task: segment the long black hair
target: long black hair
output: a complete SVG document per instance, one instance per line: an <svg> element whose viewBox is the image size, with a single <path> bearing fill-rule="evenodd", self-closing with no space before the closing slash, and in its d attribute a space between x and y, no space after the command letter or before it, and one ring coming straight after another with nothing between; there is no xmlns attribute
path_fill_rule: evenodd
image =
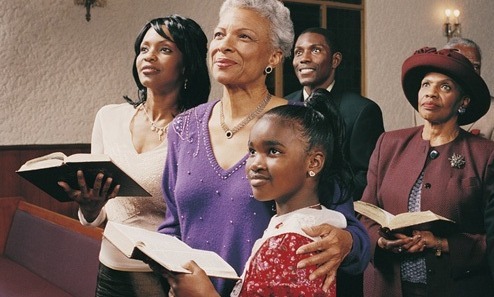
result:
<svg viewBox="0 0 494 297"><path fill-rule="evenodd" d="M294 127L299 130L300 136L307 144L306 151L308 152L315 148L320 149L324 152L326 156L324 166L319 174L318 193L321 204L329 208L334 208L335 205L341 204L352 198L354 187L354 176L351 168L344 156L343 149L343 143L345 135L345 125L333 100L331 93L324 89L315 89L307 99L304 105L285 105L274 108L265 113L266 116L275 116L288 121L295 123Z"/></svg>
<svg viewBox="0 0 494 297"><path fill-rule="evenodd" d="M134 49L135 55L133 66L133 76L138 88L138 100L134 101L127 96L123 96L128 102L136 106L146 101L147 97L146 89L139 80L138 72L136 62L141 50L141 44L147 31L152 28L161 36L168 40L173 40L183 55L184 75L184 85L180 92L177 104L180 112L203 103L207 102L211 87L206 60L207 52L207 38L200 26L194 20L174 14L166 17L158 18L151 20L142 28L135 41ZM163 30L162 25L167 28L171 36L168 36Z"/></svg>

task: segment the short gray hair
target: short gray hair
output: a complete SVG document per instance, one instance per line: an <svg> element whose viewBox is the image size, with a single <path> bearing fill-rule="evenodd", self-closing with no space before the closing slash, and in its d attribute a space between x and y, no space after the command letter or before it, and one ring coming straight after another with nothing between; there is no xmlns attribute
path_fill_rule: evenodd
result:
<svg viewBox="0 0 494 297"><path fill-rule="evenodd" d="M451 49L455 48L459 45L462 45L467 47L474 48L478 53L480 62L482 58L481 50L477 43L476 44L473 40L466 38L458 37L454 37L449 40L444 47L446 49Z"/></svg>
<svg viewBox="0 0 494 297"><path fill-rule="evenodd" d="M281 49L284 59L291 55L294 39L294 32L293 23L290 17L290 11L281 1L277 0L225 0L220 9L220 17L228 10L235 8L241 8L250 9L255 11L268 20L271 25L270 35L272 46L276 49Z"/></svg>

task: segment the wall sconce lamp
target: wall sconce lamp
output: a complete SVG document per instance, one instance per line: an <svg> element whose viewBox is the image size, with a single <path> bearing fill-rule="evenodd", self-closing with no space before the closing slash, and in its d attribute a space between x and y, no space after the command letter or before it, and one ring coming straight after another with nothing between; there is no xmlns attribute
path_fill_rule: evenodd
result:
<svg viewBox="0 0 494 297"><path fill-rule="evenodd" d="M86 10L86 13L85 18L86 16L86 21L89 22L91 18L91 14L90 13L91 7L95 7L94 6L98 7L102 7L106 6L106 0L74 0L74 4L77 5L81 5L85 6Z"/></svg>
<svg viewBox="0 0 494 297"><path fill-rule="evenodd" d="M451 9L446 9L445 12L446 20L444 24L444 35L447 37L448 41L453 37L461 37L461 25L459 21L460 10L456 9L452 11ZM452 12L454 17L454 19L452 23L450 19Z"/></svg>

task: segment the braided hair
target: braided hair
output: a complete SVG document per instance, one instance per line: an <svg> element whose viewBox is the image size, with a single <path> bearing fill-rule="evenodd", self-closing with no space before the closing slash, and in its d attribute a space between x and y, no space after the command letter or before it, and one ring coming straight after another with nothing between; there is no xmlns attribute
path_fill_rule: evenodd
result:
<svg viewBox="0 0 494 297"><path fill-rule="evenodd" d="M324 152L325 156L325 161L322 169L319 175L319 182L317 191L321 204L329 208L334 208L334 206L345 202L352 197L354 186L354 176L349 164L344 156L343 149L343 143L345 135L345 125L335 104L332 99L332 95L326 89L315 89L306 101L304 105L289 105L279 106L268 111L264 116L274 116L286 121L293 122L295 128L306 143L306 153L316 148Z"/></svg>

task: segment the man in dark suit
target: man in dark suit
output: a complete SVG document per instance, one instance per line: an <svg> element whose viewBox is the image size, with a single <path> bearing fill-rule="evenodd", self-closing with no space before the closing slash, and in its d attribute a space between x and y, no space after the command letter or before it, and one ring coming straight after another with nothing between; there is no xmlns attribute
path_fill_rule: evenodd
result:
<svg viewBox="0 0 494 297"><path fill-rule="evenodd" d="M384 131L382 113L378 105L374 102L355 93L345 91L335 80L335 73L343 58L342 54L339 50L332 32L322 28L309 28L302 32L295 43L294 51L293 66L297 77L303 89L284 97L289 100L302 101L308 97L314 89L321 88L327 89L331 94L337 105L346 125L344 148L345 155L355 173L355 185L354 200L359 200L367 183L366 178L369 160L378 138ZM353 276L339 272L337 283L338 296L358 297L363 296L362 275Z"/></svg>
<svg viewBox="0 0 494 297"><path fill-rule="evenodd" d="M353 200L359 200L367 183L366 178L369 160L378 138L384 131L382 113L378 105L374 102L355 93L345 91L335 80L335 73L343 58L342 54L339 50L332 32L323 28L309 28L302 32L296 41L294 49L293 68L303 88L284 97L289 100L302 101L307 98L312 91L317 88L329 89L338 106L346 125L345 154L354 172L356 179L356 187Z"/></svg>

